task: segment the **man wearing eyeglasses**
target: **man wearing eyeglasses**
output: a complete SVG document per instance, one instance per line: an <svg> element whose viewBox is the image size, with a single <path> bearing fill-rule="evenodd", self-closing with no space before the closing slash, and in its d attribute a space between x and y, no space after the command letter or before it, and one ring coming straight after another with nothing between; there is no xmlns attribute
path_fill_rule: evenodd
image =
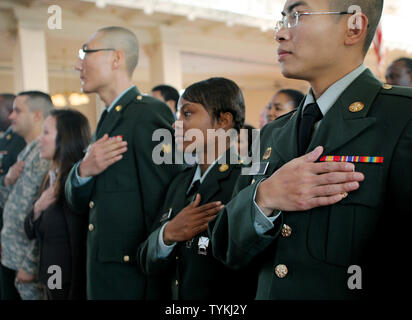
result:
<svg viewBox="0 0 412 320"><path fill-rule="evenodd" d="M215 257L236 270L263 258L256 299L324 299L393 298L400 292L395 290L405 282L410 271L403 257L408 251L406 247L408 232L402 220L412 212L408 200L412 194L412 90L383 84L364 66L363 62L382 14L383 0L308 0L302 1L288 0L284 6L282 21L277 23L278 60L285 77L308 81L311 89L297 110L279 118L262 129L260 139L263 162L269 163L266 171L253 177L240 177L237 194L209 225Z"/></svg>
<svg viewBox="0 0 412 320"><path fill-rule="evenodd" d="M90 207L87 243L87 299L137 299L156 298L147 289L156 287L154 282L139 272L135 257L138 245L145 240L152 223L157 215L166 186L180 168L174 165L155 165L152 159L152 152L157 143L152 140L152 133L157 129L162 128L172 131L173 115L167 105L151 97L142 95L132 81L132 75L138 60L138 43L135 34L122 27L107 27L97 31L81 49L75 67L80 74L83 92L98 94L106 106L100 119L91 144L82 160L74 166L66 181L66 196L71 207L79 212Z"/></svg>

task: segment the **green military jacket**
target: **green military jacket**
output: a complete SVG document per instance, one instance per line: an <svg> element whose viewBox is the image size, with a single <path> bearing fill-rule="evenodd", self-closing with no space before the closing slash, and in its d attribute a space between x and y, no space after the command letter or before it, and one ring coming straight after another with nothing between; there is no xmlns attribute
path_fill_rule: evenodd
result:
<svg viewBox="0 0 412 320"><path fill-rule="evenodd" d="M4 133L0 140L0 152L7 151L7 154L0 154L0 176L5 175L10 167L16 162L18 154L22 151L26 144L25 140L17 134L13 132L12 127L9 127Z"/></svg>
<svg viewBox="0 0 412 320"><path fill-rule="evenodd" d="M83 185L78 186L74 183L76 171L79 163L73 167L66 182L66 195L68 203L73 210L80 211L89 206L89 228L87 240L87 299L150 299L151 293L147 291L148 284L151 280L142 274L136 264L136 255L139 244L145 240L157 214L168 184L181 168L179 165L155 164L152 159L152 151L160 142L151 140L154 130L163 128L172 133L173 114L165 104L151 97L141 95L137 88L133 88L124 95L107 115L95 136L96 141L106 133L111 137L122 135L124 141L128 142L128 150L123 154L123 158ZM171 148L166 148L168 152L173 152Z"/></svg>
<svg viewBox="0 0 412 320"><path fill-rule="evenodd" d="M142 271L147 274L162 276L170 298L173 290L173 298L181 300L241 300L250 300L254 298L257 276L257 271L247 269L238 271L231 270L213 257L207 231L197 235L189 241L177 243L171 254L165 259L159 259L157 253L159 234L162 225L173 218L183 209L192 202L195 196L186 195L195 174L196 166L188 168L177 176L170 185L159 217L157 229L151 233L147 240L140 246L138 258ZM229 165L216 163L200 185L198 192L202 196L200 205L220 200L224 205L230 200L236 182L241 170L241 164ZM169 287L172 282L172 291Z"/></svg>
<svg viewBox="0 0 412 320"><path fill-rule="evenodd" d="M16 162L18 154L21 152L26 145L26 143L24 139L13 131L11 125L4 133L0 141L0 152L6 151L6 153L0 153L0 183L3 184L3 180L10 167ZM2 229L3 223L2 213L4 208L0 207L0 230Z"/></svg>
<svg viewBox="0 0 412 320"><path fill-rule="evenodd" d="M253 223L256 213L252 200L259 181L270 176L283 165L298 156L297 141L302 104L295 113L291 113L268 125L261 132L261 160L270 163L265 175L239 179L237 194L209 226L215 256L229 266L236 269L253 264L258 256L264 257L264 265L260 270L256 299L355 299L397 294L393 289L405 282L410 272L405 259L408 232L403 220L412 213L409 199L412 195L412 89L383 85L367 69L347 88L324 117L308 148L308 152L320 145L324 147L324 155L347 156L384 156L383 163L355 163L356 170L364 174L365 178L358 189L336 204L301 212L284 212L275 220L275 228L261 236L256 233ZM348 283L354 272L348 273L350 266L360 266L362 273L361 289L350 289Z"/></svg>

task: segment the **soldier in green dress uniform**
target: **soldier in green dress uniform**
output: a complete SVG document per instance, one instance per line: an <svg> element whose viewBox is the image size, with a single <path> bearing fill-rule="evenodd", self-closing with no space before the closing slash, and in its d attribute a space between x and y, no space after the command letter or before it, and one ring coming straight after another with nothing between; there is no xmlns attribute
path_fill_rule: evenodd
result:
<svg viewBox="0 0 412 320"><path fill-rule="evenodd" d="M234 146L230 147L230 143L224 136L231 130L238 133L244 122L245 110L243 96L239 88L233 81L223 78L213 78L193 84L188 87L179 101L180 118L175 122L177 147L187 152L195 146L198 163L181 172L171 183L163 203L157 227L139 249L139 263L144 273L151 275L168 275L164 280L170 293L174 299L188 300L253 299L257 273L250 270L233 271L214 258L211 251L211 244L207 231L207 224L231 197L233 189L242 168ZM193 129L202 134L193 140L188 136ZM208 136L208 130L216 130L217 135L213 137Z"/></svg>
<svg viewBox="0 0 412 320"><path fill-rule="evenodd" d="M153 132L158 129L168 130L172 134L173 115L167 105L154 98L142 95L132 81L132 75L138 61L138 45L136 37L131 31L120 27L107 27L97 31L81 49L75 67L79 71L84 93L96 92L106 105L98 124L93 140L84 158L74 166L67 179L66 186L66 197L73 210L81 210L90 207L87 243L87 299L137 299L156 298L157 291L149 292L148 287L155 288L150 279L141 273L136 264L136 255L139 244L145 240L159 210L160 202L170 181L181 169L179 165L154 164L151 153L158 143L152 139ZM172 145L164 152L172 152Z"/></svg>
<svg viewBox="0 0 412 320"><path fill-rule="evenodd" d="M412 194L412 89L382 84L362 63L372 40L381 16L383 0L288 0L284 7L283 18L277 25L278 58L284 76L309 81L311 89L296 112L289 113L263 128L260 138L262 162L269 163L266 172L248 181L250 185L240 190L209 225L214 255L227 265L235 269L254 263L258 254L266 260L260 270L256 299L325 299L392 298L402 293L396 289L407 283L411 267L406 261L408 231L403 219L410 215L411 207L408 200Z"/></svg>

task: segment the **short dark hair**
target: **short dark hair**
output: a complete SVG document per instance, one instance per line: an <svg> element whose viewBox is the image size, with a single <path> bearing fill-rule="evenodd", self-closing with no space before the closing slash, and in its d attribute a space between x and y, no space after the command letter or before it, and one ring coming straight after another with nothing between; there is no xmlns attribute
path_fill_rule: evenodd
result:
<svg viewBox="0 0 412 320"><path fill-rule="evenodd" d="M178 91L174 87L167 85L159 85L157 86L156 86L151 90L152 92L157 91L159 91L166 102L170 100L174 101L176 105L177 106L180 95Z"/></svg>
<svg viewBox="0 0 412 320"><path fill-rule="evenodd" d="M232 114L233 118L233 127L238 133L243 126L245 119L245 104L243 95L241 90L236 83L229 79L218 77L214 77L209 79L198 82L191 85L184 91L182 98L188 101L201 104L211 116L213 121L220 118L221 114L228 112Z"/></svg>
<svg viewBox="0 0 412 320"><path fill-rule="evenodd" d="M50 112L50 116L54 117L56 121L56 128L57 132L55 153L52 159L58 164L58 176L56 182L56 195L58 199L63 199L65 182L70 171L74 164L83 158L85 150L90 142L91 135L91 131L89 123L86 117L78 111L71 109L54 109Z"/></svg>
<svg viewBox="0 0 412 320"><path fill-rule="evenodd" d="M26 102L26 103L29 108L31 112L37 111L41 111L43 115L43 118L47 118L46 117L53 108L53 103L49 94L39 91L22 91L17 94L17 96L27 96L28 98Z"/></svg>
<svg viewBox="0 0 412 320"><path fill-rule="evenodd" d="M305 95L301 92L297 90L291 89L283 89L279 91L278 92L278 93L282 93L287 95L290 97L293 102L294 107L295 109L299 106Z"/></svg>
<svg viewBox="0 0 412 320"><path fill-rule="evenodd" d="M13 110L13 103L16 97L14 94L6 93L2 93L1 95L0 93L0 98L2 98L2 106L7 109L10 114Z"/></svg>
<svg viewBox="0 0 412 320"><path fill-rule="evenodd" d="M405 65L408 70L408 73L412 73L412 59L407 57L402 57L394 61L393 62L392 64L400 62L404 62Z"/></svg>
<svg viewBox="0 0 412 320"><path fill-rule="evenodd" d="M355 5L359 6L364 14L368 17L369 23L363 49L364 49L364 54L366 54L374 38L383 10L384 0L329 0L329 5L332 11L347 11L351 5Z"/></svg>

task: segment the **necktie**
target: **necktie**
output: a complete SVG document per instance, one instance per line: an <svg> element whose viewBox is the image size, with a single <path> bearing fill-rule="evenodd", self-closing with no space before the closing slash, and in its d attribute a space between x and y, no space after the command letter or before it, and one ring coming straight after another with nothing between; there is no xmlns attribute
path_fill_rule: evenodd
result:
<svg viewBox="0 0 412 320"><path fill-rule="evenodd" d="M97 133L101 127L105 118L106 117L108 113L107 108L105 108L104 111L103 111L98 123L96 129L96 135Z"/></svg>
<svg viewBox="0 0 412 320"><path fill-rule="evenodd" d="M298 148L299 156L303 155L306 151L308 147L313 133L314 125L317 121L321 120L323 116L321 111L317 103L313 103L306 106L305 110L303 111L303 115L299 126L298 137Z"/></svg>

